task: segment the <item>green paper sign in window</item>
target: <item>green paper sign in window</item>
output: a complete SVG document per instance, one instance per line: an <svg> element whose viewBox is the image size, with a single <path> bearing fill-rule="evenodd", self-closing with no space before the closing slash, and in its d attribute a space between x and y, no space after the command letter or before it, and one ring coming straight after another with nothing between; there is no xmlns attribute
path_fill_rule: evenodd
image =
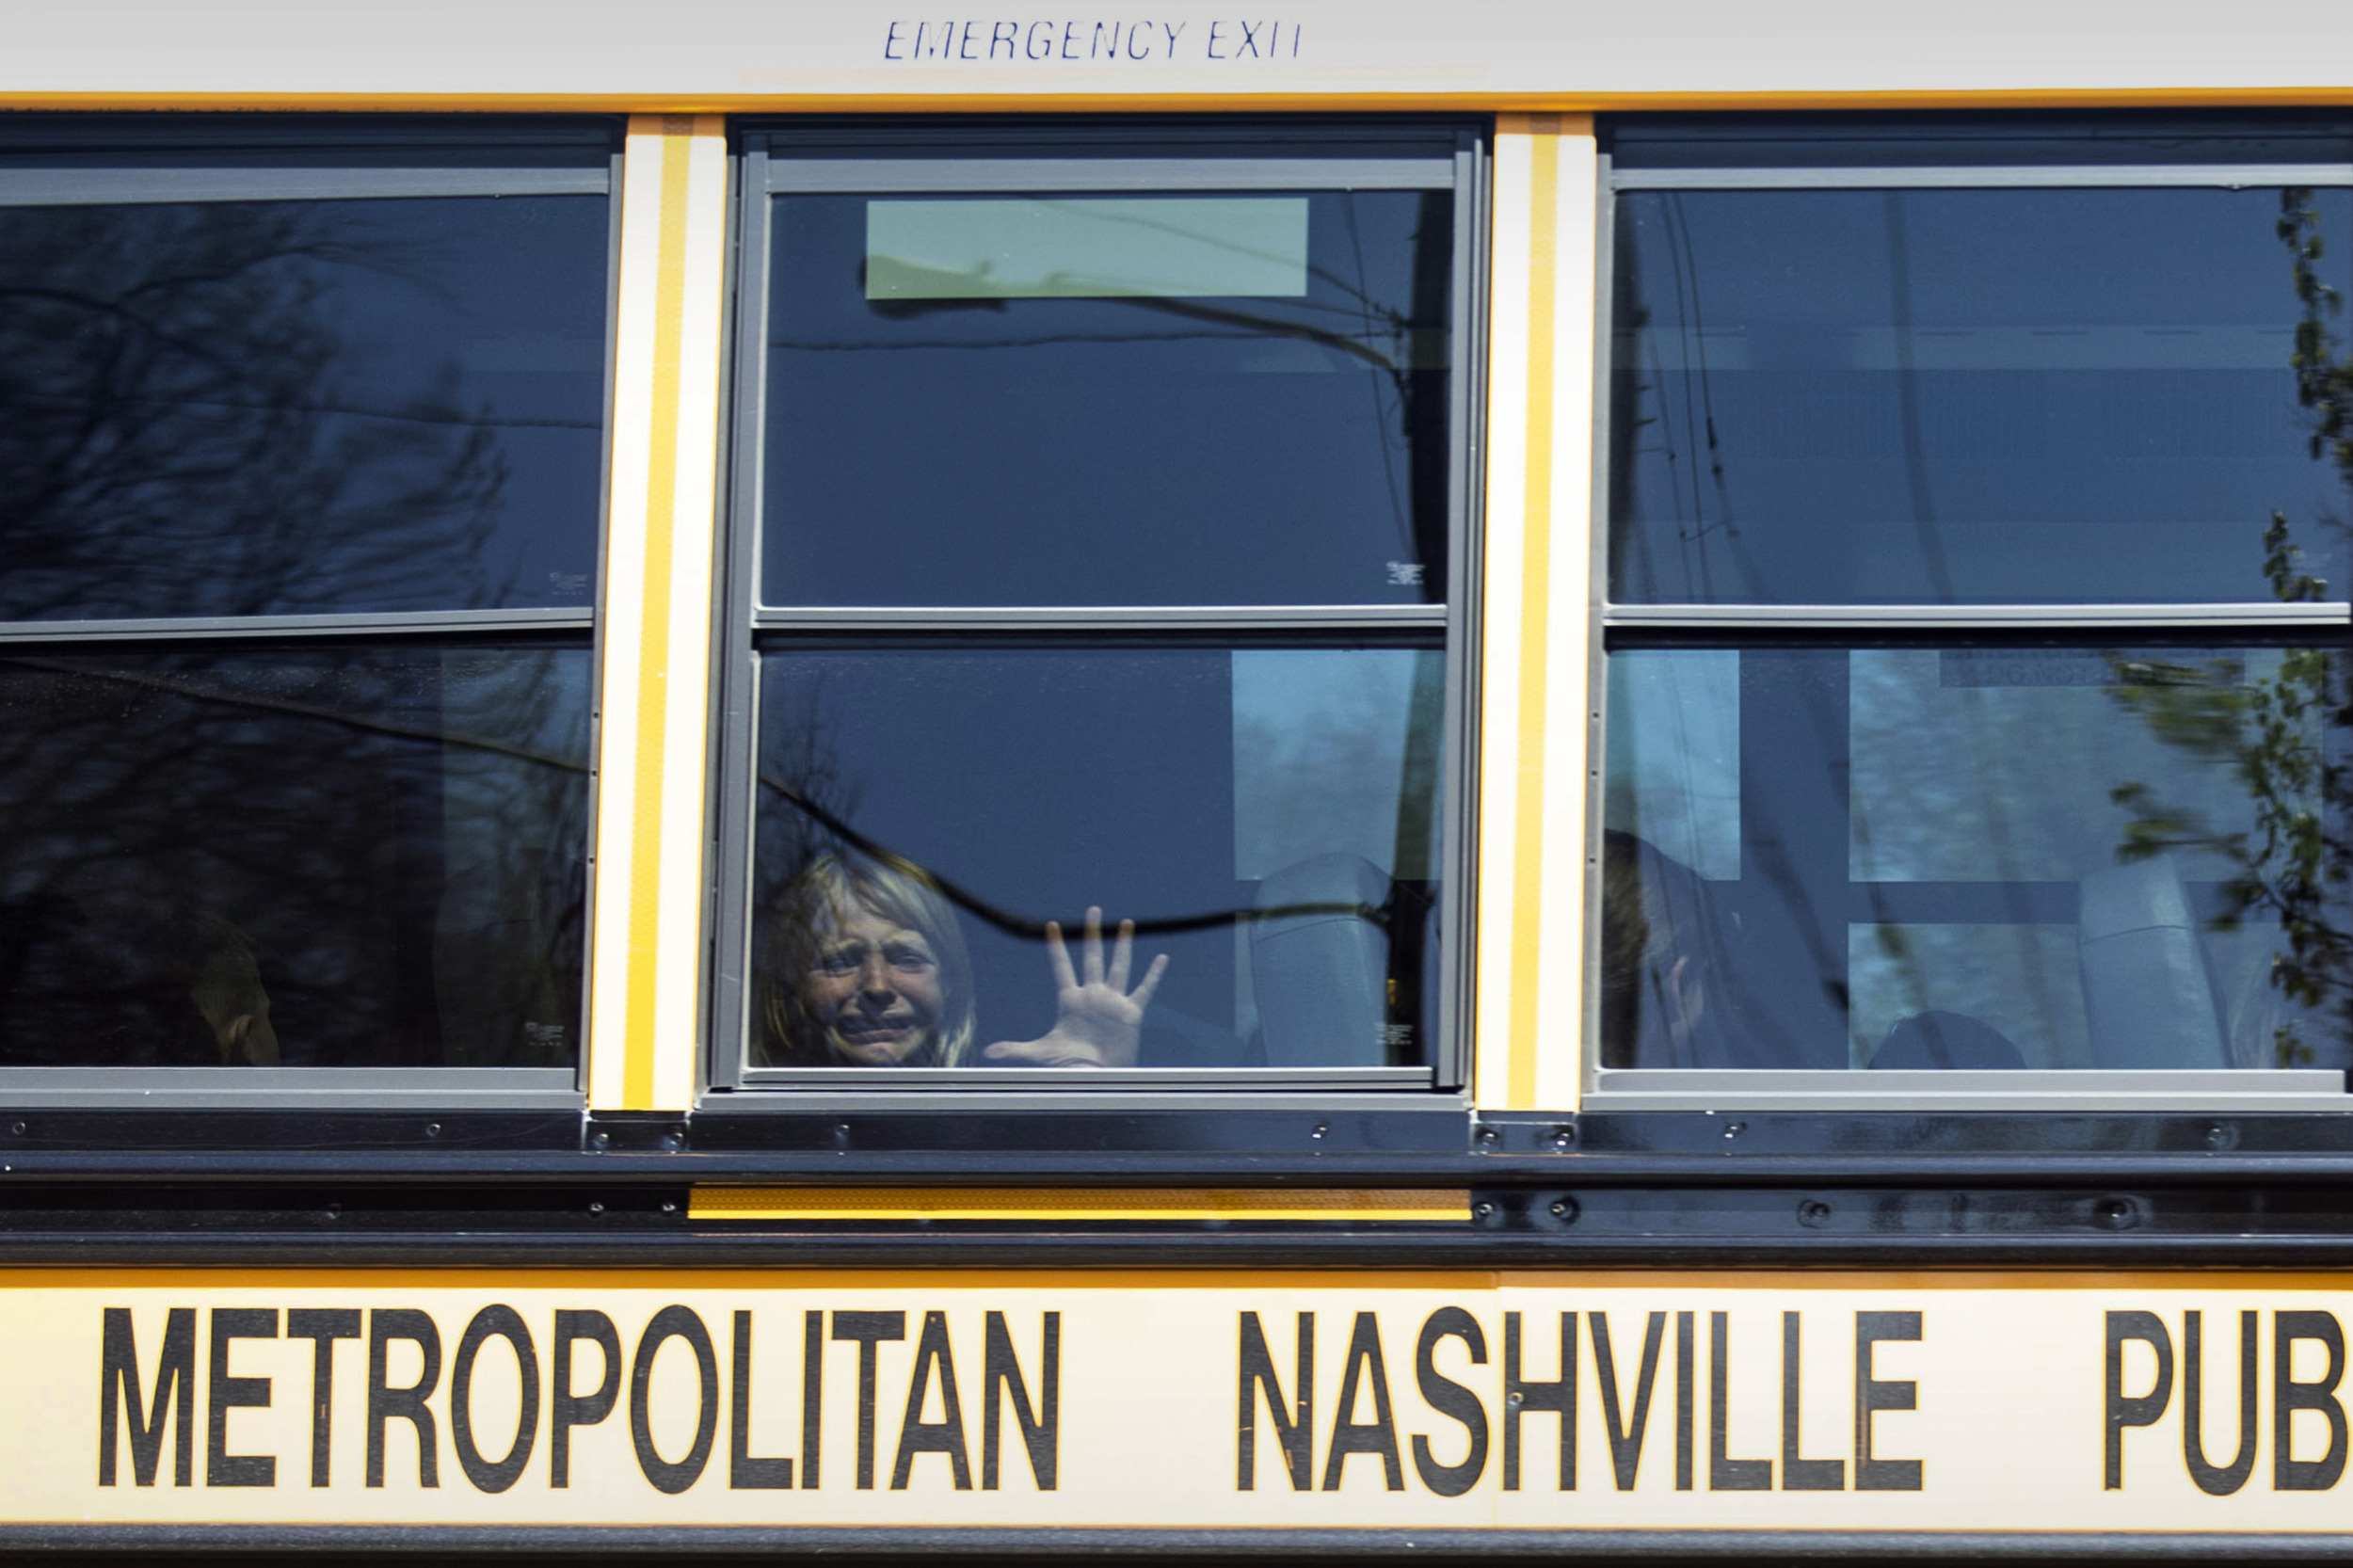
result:
<svg viewBox="0 0 2353 1568"><path fill-rule="evenodd" d="M865 293L869 300L1225 296L1302 296L1306 293L1308 200L1303 197L1125 197L1068 199L875 200L868 204Z"/></svg>

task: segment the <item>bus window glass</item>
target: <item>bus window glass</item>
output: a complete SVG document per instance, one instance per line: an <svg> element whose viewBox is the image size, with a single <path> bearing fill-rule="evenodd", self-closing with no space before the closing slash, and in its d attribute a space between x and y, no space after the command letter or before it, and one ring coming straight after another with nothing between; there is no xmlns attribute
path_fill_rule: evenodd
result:
<svg viewBox="0 0 2353 1568"><path fill-rule="evenodd" d="M958 606L1416 604L1444 601L1451 429L1449 328L1455 235L1450 192L1373 190L1268 195L779 197L773 203L760 571L761 601L778 606Z"/></svg>
<svg viewBox="0 0 2353 1568"><path fill-rule="evenodd" d="M2349 571L2341 479L2313 457L2296 360L2306 308L2283 232L2311 247L2310 282L2342 296L2353 286L2353 189L2180 188L1627 190L1616 209L1609 591L1617 603L1719 605L2253 602L2273 599L2259 536L2275 512L2288 519L2311 571L2343 597Z"/></svg>
<svg viewBox="0 0 2353 1568"><path fill-rule="evenodd" d="M1414 1066L1428 1062L1434 1012L1443 657L1434 648L1079 648L1005 646L983 649L766 650L760 662L760 769L754 888L752 1065L1275 1067ZM1107 1010L1151 987L1107 1032L1042 1048L1066 1021L1046 923L1056 922L1082 984L1088 908L1101 909ZM1135 923L1125 985L1117 984L1119 921Z"/></svg>
<svg viewBox="0 0 2353 1568"><path fill-rule="evenodd" d="M2348 693L2342 644L2085 646L2041 644L1631 650L1611 656L1609 754L1629 759L1624 789L1614 761L1604 836L1603 1064L1615 1066L1935 1069L2353 1067L2353 905L2344 874ZM1670 691L1697 695L1687 704L1618 696ZM1708 717L1730 696L1737 724Z"/></svg>
<svg viewBox="0 0 2353 1568"><path fill-rule="evenodd" d="M512 645L318 647L286 642L225 651L0 651L0 708L8 743L0 751L0 1066L571 1066L579 1051L591 663L588 650Z"/></svg>
<svg viewBox="0 0 2353 1568"><path fill-rule="evenodd" d="M609 207L600 195L512 195L498 197L0 207L0 621L585 607L593 604L602 456Z"/></svg>

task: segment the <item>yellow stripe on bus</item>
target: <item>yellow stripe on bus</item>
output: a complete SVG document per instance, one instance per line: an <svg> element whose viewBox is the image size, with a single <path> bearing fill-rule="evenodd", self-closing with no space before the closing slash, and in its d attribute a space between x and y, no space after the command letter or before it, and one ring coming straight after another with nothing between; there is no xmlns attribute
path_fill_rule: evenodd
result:
<svg viewBox="0 0 2353 1568"><path fill-rule="evenodd" d="M1516 791L1509 1046L1505 1104L1514 1108L1531 1108L1537 1099L1538 1003L1543 911L1544 800L1551 545L1554 343L1560 159L1559 120L1544 116L1529 122L1531 170L1525 474L1521 590L1520 749Z"/></svg>
<svg viewBox="0 0 2353 1568"><path fill-rule="evenodd" d="M854 1221L1169 1221L1469 1222L1472 1210L1468 1190L1210 1189L1103 1189L1050 1190L953 1188L886 1188L850 1189L696 1187L688 1208L693 1220Z"/></svg>
<svg viewBox="0 0 2353 1568"><path fill-rule="evenodd" d="M657 295L638 693L639 702L627 961L625 1103L628 1108L652 1108L654 1100L656 1012L660 947L656 936L661 886L664 754L679 450L680 363L683 348L689 172L693 119L676 116L663 121Z"/></svg>

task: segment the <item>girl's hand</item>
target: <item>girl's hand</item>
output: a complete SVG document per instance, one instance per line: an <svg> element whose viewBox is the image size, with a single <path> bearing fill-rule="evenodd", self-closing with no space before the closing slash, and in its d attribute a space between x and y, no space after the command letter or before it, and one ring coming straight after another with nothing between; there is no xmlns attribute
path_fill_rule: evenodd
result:
<svg viewBox="0 0 2353 1568"><path fill-rule="evenodd" d="M1128 989L1134 927L1132 920L1121 921L1107 970L1104 957L1099 907L1089 907L1081 953L1082 974L1074 971L1059 923L1049 921L1046 928L1048 963L1057 986L1057 1020L1049 1033L1029 1041L1001 1041L986 1046L982 1058L994 1064L1062 1067L1121 1067L1134 1065L1139 1051L1141 1025L1149 1001L1168 967L1166 954L1157 956L1131 993Z"/></svg>

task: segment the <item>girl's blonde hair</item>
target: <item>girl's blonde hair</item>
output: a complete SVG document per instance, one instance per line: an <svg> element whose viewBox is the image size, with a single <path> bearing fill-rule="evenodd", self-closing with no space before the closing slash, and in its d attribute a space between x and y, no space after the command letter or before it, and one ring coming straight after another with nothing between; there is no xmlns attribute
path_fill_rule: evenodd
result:
<svg viewBox="0 0 2353 1568"><path fill-rule="evenodd" d="M976 1016L969 958L954 913L928 873L905 860L830 852L815 857L792 879L776 914L759 984L766 1064L793 1066L841 1065L843 1061L831 1048L824 1024L809 1015L803 997L803 981L817 966L825 943L854 909L862 907L923 936L939 967L943 1010L930 1041L900 1064L913 1066L960 1065L974 1046Z"/></svg>

